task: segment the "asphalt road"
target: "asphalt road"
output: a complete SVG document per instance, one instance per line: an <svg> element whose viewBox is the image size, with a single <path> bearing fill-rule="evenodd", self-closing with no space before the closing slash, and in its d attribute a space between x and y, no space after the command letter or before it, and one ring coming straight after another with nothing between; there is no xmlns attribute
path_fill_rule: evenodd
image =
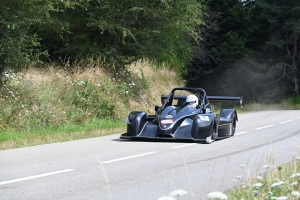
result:
<svg viewBox="0 0 300 200"><path fill-rule="evenodd" d="M7 150L0 151L0 199L73 199L92 199L141 200L146 199L153 200L166 195L177 189L186 190L188 194L178 199L206 199L209 192L216 191L225 192L238 184L242 184L248 177L264 174L267 170L266 165L274 166L281 165L292 161L295 156L300 157L300 110L295 111L268 111L242 114L238 114L239 119L235 136L208 144L182 143L120 141L117 135L74 141Z"/></svg>

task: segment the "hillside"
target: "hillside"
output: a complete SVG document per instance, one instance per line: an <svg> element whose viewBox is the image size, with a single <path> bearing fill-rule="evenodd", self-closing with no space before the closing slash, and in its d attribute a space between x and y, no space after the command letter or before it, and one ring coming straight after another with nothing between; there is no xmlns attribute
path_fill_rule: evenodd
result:
<svg viewBox="0 0 300 200"><path fill-rule="evenodd" d="M124 73L111 73L110 70L105 69L101 63L97 61L93 61L87 65L83 63L76 63L76 67L72 70L68 70L68 62L63 66L56 63L53 63L42 68L31 67L16 74L5 72L5 83L2 88L0 109L3 111L0 114L0 129L2 132L0 139L2 145L1 149L45 143L91 137L113 133L119 133L125 130L125 125L124 120L130 111L139 110L146 111L150 114L154 114L154 104L160 105L160 98L161 94L168 94L173 87L184 86L184 82L174 71L167 67L158 68L148 62L138 62L128 67L128 71Z"/></svg>

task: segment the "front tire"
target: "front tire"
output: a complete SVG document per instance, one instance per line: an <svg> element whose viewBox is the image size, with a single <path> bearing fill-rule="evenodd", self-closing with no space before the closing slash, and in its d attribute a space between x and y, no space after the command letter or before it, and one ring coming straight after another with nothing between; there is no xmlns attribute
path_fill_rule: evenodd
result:
<svg viewBox="0 0 300 200"><path fill-rule="evenodd" d="M216 140L218 136L215 123L213 125L212 135L211 133L211 138L214 142Z"/></svg>
<svg viewBox="0 0 300 200"><path fill-rule="evenodd" d="M216 125L214 122L212 132L211 133L210 140L207 140L206 143L209 144L213 143L217 138L218 136L216 126Z"/></svg>

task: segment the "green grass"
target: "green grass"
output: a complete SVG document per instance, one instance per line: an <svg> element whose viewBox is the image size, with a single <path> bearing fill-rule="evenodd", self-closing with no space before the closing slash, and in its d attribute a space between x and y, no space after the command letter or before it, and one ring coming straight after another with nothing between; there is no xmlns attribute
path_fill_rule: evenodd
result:
<svg viewBox="0 0 300 200"><path fill-rule="evenodd" d="M113 134L119 134L125 132L126 128L124 121L108 120L99 120L97 121L92 121L88 123L75 125L77 124L62 125L58 127L52 127L50 126L46 127L42 127L39 129L27 131L5 131L1 132L0 137L0 150L15 148L30 146L49 143L67 141L88 138L103 136Z"/></svg>
<svg viewBox="0 0 300 200"><path fill-rule="evenodd" d="M6 149L47 143L64 141L98 136L122 132L126 129L124 121L130 111L139 110L145 111L150 114L154 114L154 105L160 103L160 95L169 92L171 88L182 85L183 81L171 70L167 68L157 69L147 61L134 63L132 66L128 66L128 71L116 73L109 71L103 66L99 60L94 60L89 63L75 63L76 67L69 69L59 65L55 62L41 68L36 68L32 67L18 73L7 72L5 76L0 74L0 149ZM169 77L164 75L169 73ZM157 87L163 85L166 87Z"/></svg>
<svg viewBox="0 0 300 200"><path fill-rule="evenodd" d="M287 200L287 199L292 200L300 199L300 157L296 157L293 162L284 166L274 166L268 165L264 166L268 172L263 176L258 176L254 178L247 180L245 183L240 180L236 180L237 187L229 192L227 193L228 199L236 200L234 199L243 200L264 200L268 199Z"/></svg>

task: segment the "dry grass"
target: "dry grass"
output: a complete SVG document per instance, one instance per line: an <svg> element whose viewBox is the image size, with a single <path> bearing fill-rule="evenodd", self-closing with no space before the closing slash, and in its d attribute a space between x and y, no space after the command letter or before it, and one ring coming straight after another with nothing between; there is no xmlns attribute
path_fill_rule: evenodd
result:
<svg viewBox="0 0 300 200"><path fill-rule="evenodd" d="M0 108L3 112L0 115L0 128L4 133L0 137L1 145L0 149L4 149L46 143L100 136L105 135L96 131L90 131L74 132L73 125L78 125L82 128L85 124L89 124L106 119L113 121L117 119L117 124L111 124L111 126L123 127L123 132L126 126L123 121L131 111L139 110L154 114L154 105L161 105L160 95L164 94L168 94L172 88L184 86L184 82L174 71L167 67L159 69L147 61L135 63L128 67L129 73L113 73L109 71L102 65L100 61L96 60L89 63L77 63L70 69L67 63L63 66L56 63L52 63L42 68L36 68L32 67L17 74L12 74L3 89L5 91L0 98L1 103ZM54 129L62 126L66 126L72 134L57 133ZM96 124L92 130L105 129L106 134L111 134L109 125L105 127ZM44 133L40 133L40 129L45 130Z"/></svg>
<svg viewBox="0 0 300 200"><path fill-rule="evenodd" d="M143 101L141 102L133 100L130 101L130 108L133 110L141 110L146 111L151 114L155 113L154 112L154 105L161 105L161 94L168 94L173 88L178 87L182 87L186 86L184 80L176 74L176 72L169 67L161 68L157 68L149 62L138 62L133 64L129 67L129 71L135 75L141 78L144 76L149 84L149 90L144 93L140 97Z"/></svg>
<svg viewBox="0 0 300 200"><path fill-rule="evenodd" d="M300 172L299 174L300 166L300 161L298 156L292 162L283 166L266 165L262 166L268 171L262 176L252 177L245 181L241 183L237 181L238 187L229 192L228 193L228 199L239 199L250 200L254 199L258 200L271 199L284 200L293 199L295 200L300 198Z"/></svg>
<svg viewBox="0 0 300 200"><path fill-rule="evenodd" d="M169 67L159 68L147 61L140 61L129 66L127 70L133 74L130 76L145 80L150 88L140 91L140 95L135 98L129 98L129 107L123 112L127 112L130 110L141 110L149 112L149 114L154 113L154 106L161 104L160 96L163 94L169 94L170 90L176 87L183 87L186 83L176 73L176 72ZM56 63L52 63L52 64L43 69L30 67L27 71L22 71L21 75L25 77L27 81L37 84L44 85L49 88L49 84L53 85L57 84L57 80L59 80L60 87L64 87L64 85L77 80L84 80L97 85L105 86L110 88L116 75L112 74L103 68L100 62L97 61L86 66L82 66L82 63L78 63L78 66L71 70L64 70L61 66ZM114 103L120 111L124 105L120 100L123 97L116 93L112 93L110 98L115 99ZM37 94L45 92L45 90L36 89L35 93ZM125 82L127 80L120 80Z"/></svg>

